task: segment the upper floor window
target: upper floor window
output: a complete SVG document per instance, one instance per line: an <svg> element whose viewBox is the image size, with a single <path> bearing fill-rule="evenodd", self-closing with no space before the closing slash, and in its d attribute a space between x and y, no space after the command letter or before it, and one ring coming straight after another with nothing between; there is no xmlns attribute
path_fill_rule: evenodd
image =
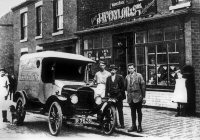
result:
<svg viewBox="0 0 200 140"><path fill-rule="evenodd" d="M20 14L21 26L21 38L19 39L23 40L27 40L28 30L27 28L28 24L27 9L28 8L23 8L25 9L20 10Z"/></svg>
<svg viewBox="0 0 200 140"><path fill-rule="evenodd" d="M53 3L53 10L54 8L53 13L53 20L54 28L54 32L57 32L63 29L63 0L54 0Z"/></svg>
<svg viewBox="0 0 200 140"><path fill-rule="evenodd" d="M42 36L42 6L38 6L37 8L36 6L36 36Z"/></svg>

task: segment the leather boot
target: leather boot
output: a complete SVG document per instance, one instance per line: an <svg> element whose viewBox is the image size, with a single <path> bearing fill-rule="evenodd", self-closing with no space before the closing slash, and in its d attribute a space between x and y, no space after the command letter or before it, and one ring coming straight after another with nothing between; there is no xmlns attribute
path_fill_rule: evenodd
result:
<svg viewBox="0 0 200 140"><path fill-rule="evenodd" d="M133 125L132 127L128 129L128 132L132 132L137 131L137 129L136 125Z"/></svg>
<svg viewBox="0 0 200 140"><path fill-rule="evenodd" d="M139 125L138 126L137 132L142 132L143 131L142 128L141 124Z"/></svg>
<svg viewBox="0 0 200 140"><path fill-rule="evenodd" d="M2 111L3 122L8 122L7 117L7 111L5 110Z"/></svg>

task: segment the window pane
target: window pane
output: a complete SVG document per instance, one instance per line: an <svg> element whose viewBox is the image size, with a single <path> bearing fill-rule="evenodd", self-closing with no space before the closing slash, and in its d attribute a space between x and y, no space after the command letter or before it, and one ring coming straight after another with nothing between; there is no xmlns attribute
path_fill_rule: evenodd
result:
<svg viewBox="0 0 200 140"><path fill-rule="evenodd" d="M156 47L153 45L149 46L148 47L148 53L156 53Z"/></svg>
<svg viewBox="0 0 200 140"><path fill-rule="evenodd" d="M165 36L165 40L174 40L176 38L176 34L178 30L178 26L174 26L172 27L168 27L164 29Z"/></svg>
<svg viewBox="0 0 200 140"><path fill-rule="evenodd" d="M167 55L165 54L158 54L157 57L157 63L160 64L166 64L167 62Z"/></svg>
<svg viewBox="0 0 200 140"><path fill-rule="evenodd" d="M58 15L63 15L63 0L58 0Z"/></svg>
<svg viewBox="0 0 200 140"><path fill-rule="evenodd" d="M144 50L144 47L136 47L136 56L137 62L136 60L138 66L140 64L145 64Z"/></svg>
<svg viewBox="0 0 200 140"><path fill-rule="evenodd" d="M42 31L42 10L41 12L42 8L41 6L36 8L37 12L36 10L36 17L37 15L36 20L37 24L36 22L36 29L37 27L36 32L36 34L37 36L41 35Z"/></svg>
<svg viewBox="0 0 200 140"><path fill-rule="evenodd" d="M27 38L27 27L24 27L24 31L23 29L24 33L22 34L24 34L24 38Z"/></svg>
<svg viewBox="0 0 200 140"><path fill-rule="evenodd" d="M158 85L160 85L167 86L168 81L167 83L168 79L168 72L167 65L160 65L158 69L158 75L157 73L158 79Z"/></svg>
<svg viewBox="0 0 200 140"><path fill-rule="evenodd" d="M58 26L59 24L58 29L63 29L63 16L59 16L58 20L59 18Z"/></svg>
<svg viewBox="0 0 200 140"><path fill-rule="evenodd" d="M141 74L142 74L142 75L145 81L145 70L146 72L145 67L144 65L141 66L137 66L137 72Z"/></svg>
<svg viewBox="0 0 200 140"><path fill-rule="evenodd" d="M169 85L173 85L171 86L175 85L175 81L178 77L177 76L177 70L181 70L180 69L179 65L170 65L169 68Z"/></svg>
<svg viewBox="0 0 200 140"><path fill-rule="evenodd" d="M27 13L24 13L24 26L27 26L28 25L27 20Z"/></svg>
<svg viewBox="0 0 200 140"><path fill-rule="evenodd" d="M102 44L101 39L100 37L96 37L95 39L94 37L94 48L101 48Z"/></svg>
<svg viewBox="0 0 200 140"><path fill-rule="evenodd" d="M153 30L149 30L149 42L162 41L163 39L163 33L161 29L151 29Z"/></svg>
<svg viewBox="0 0 200 140"><path fill-rule="evenodd" d="M102 49L101 51L100 58L101 60L110 59L111 59L111 49Z"/></svg>
<svg viewBox="0 0 200 140"><path fill-rule="evenodd" d="M176 54L169 54L169 63L179 63L179 53L174 53Z"/></svg>
<svg viewBox="0 0 200 140"><path fill-rule="evenodd" d="M166 45L162 44L157 44L157 52L160 53L165 53L166 55L167 50Z"/></svg>
<svg viewBox="0 0 200 140"><path fill-rule="evenodd" d="M148 85L156 85L157 81L156 78L157 80L156 71L156 45L151 45L153 46L148 46L147 49L147 77L146 81Z"/></svg>
<svg viewBox="0 0 200 140"><path fill-rule="evenodd" d="M138 44L145 43L146 41L146 32L139 32L135 34L135 43Z"/></svg>
<svg viewBox="0 0 200 140"><path fill-rule="evenodd" d="M84 51L84 56L89 58L95 60L95 55L93 51L92 50L90 51Z"/></svg>
<svg viewBox="0 0 200 140"><path fill-rule="evenodd" d="M150 65L148 65L147 68L147 81L146 81L148 85L156 85L156 80L157 82L156 78L157 80L156 71L156 65L154 64Z"/></svg>
<svg viewBox="0 0 200 140"><path fill-rule="evenodd" d="M176 48L176 43L172 42L173 43L167 43L168 49L169 54L171 52L176 52L177 51Z"/></svg>

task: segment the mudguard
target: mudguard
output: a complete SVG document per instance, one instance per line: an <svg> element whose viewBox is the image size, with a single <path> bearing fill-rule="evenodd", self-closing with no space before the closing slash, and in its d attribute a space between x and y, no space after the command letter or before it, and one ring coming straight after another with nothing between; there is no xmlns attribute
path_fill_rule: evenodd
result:
<svg viewBox="0 0 200 140"><path fill-rule="evenodd" d="M26 104L27 100L26 93L23 91L17 91L14 95L13 101L16 102L18 101L16 100L20 97L22 97L22 98L24 102L24 106Z"/></svg>

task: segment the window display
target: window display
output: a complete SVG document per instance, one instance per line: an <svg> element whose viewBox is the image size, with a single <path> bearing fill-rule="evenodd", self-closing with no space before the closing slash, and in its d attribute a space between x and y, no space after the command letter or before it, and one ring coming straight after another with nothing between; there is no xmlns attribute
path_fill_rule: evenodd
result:
<svg viewBox="0 0 200 140"><path fill-rule="evenodd" d="M144 73L144 77L146 74L146 83L151 87L155 87L153 86L160 87L158 86L165 87L174 86L175 84L175 72L177 68L178 70L180 63L180 45L183 40L182 41L181 35L179 30L179 26L171 26L173 27L169 27L158 29L152 29L147 32L142 32L135 33L135 52L136 56L135 59L137 72ZM145 67L145 69L141 69L141 66ZM148 32L148 38L146 39L146 38ZM145 40L147 40L146 44L144 39Z"/></svg>

